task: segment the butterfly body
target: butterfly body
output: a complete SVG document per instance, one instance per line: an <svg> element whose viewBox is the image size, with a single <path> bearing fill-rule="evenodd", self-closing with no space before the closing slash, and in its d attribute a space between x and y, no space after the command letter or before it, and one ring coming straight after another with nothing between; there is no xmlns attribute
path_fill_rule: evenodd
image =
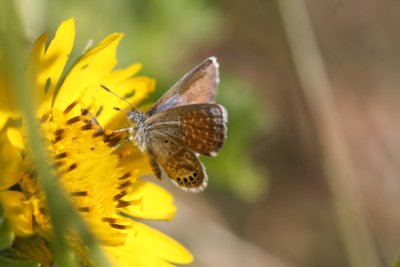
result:
<svg viewBox="0 0 400 267"><path fill-rule="evenodd" d="M135 108L129 111L127 116L132 125L127 129L130 133L130 139L134 141L138 148L146 153L154 173L160 180L164 173L179 187L186 191L199 192L207 187L208 178L203 165L198 158L199 154L207 156L216 156L226 140L227 130L227 112L225 108L214 101L219 81L218 74L218 64L215 58L211 57L204 61L181 79L170 89L146 112L142 112Z"/></svg>

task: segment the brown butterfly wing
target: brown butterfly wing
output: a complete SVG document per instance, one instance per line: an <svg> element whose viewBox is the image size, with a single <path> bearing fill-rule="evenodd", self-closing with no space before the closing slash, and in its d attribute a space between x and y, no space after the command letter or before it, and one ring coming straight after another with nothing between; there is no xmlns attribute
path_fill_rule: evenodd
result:
<svg viewBox="0 0 400 267"><path fill-rule="evenodd" d="M215 98L219 81L218 63L215 57L210 57L201 63L187 74L167 91L147 113L150 116L161 111L169 109L174 107L198 103L213 103Z"/></svg>
<svg viewBox="0 0 400 267"><path fill-rule="evenodd" d="M169 137L177 143L195 152L208 156L215 156L224 144L227 134L227 112L223 106L216 104L194 104L174 108L156 114L149 118L145 122L145 127L147 132L158 132Z"/></svg>
<svg viewBox="0 0 400 267"><path fill-rule="evenodd" d="M162 169L168 177L179 187L186 191L194 192L198 192L202 191L206 188L208 180L207 176L205 172L205 168L193 152L183 147L169 138L168 136L154 131L150 136L149 141L149 145L147 149L147 152L150 158L150 162L154 164L153 169L157 170L156 175L161 178Z"/></svg>

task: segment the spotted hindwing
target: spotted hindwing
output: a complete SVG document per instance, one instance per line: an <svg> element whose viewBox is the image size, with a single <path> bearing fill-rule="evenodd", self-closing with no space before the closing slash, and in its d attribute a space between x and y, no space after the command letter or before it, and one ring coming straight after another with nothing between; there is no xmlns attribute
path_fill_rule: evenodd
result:
<svg viewBox="0 0 400 267"><path fill-rule="evenodd" d="M158 177L161 178L162 171L179 187L185 191L196 192L202 191L206 188L208 180L204 167L194 153L188 149L180 145L165 135L154 131L150 138L149 145L147 149L148 156L150 157L150 162L152 162L152 167Z"/></svg>

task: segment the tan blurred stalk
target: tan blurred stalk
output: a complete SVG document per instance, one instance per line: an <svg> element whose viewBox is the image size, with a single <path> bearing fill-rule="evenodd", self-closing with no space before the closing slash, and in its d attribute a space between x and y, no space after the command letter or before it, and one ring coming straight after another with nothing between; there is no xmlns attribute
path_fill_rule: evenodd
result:
<svg viewBox="0 0 400 267"><path fill-rule="evenodd" d="M354 171L347 147L346 139L343 130L343 125L338 113L332 90L318 46L305 1L301 0L278 0L282 18L295 65L305 98L307 104L312 114L315 126L318 133L322 155L322 159L325 176L332 195L338 221L339 228L349 259L350 266L376 267L381 265L369 230L362 209L362 201L355 179Z"/></svg>

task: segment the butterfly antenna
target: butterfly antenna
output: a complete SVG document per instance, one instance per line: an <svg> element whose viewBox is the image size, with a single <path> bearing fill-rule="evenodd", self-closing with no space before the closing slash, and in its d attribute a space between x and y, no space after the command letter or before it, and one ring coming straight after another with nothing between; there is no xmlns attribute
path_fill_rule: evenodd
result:
<svg viewBox="0 0 400 267"><path fill-rule="evenodd" d="M136 111L137 109L135 106L124 98L112 91L104 85L102 84L100 84L101 87L109 93L115 96L129 105ZM115 110L122 111L122 110L116 107L114 107Z"/></svg>

